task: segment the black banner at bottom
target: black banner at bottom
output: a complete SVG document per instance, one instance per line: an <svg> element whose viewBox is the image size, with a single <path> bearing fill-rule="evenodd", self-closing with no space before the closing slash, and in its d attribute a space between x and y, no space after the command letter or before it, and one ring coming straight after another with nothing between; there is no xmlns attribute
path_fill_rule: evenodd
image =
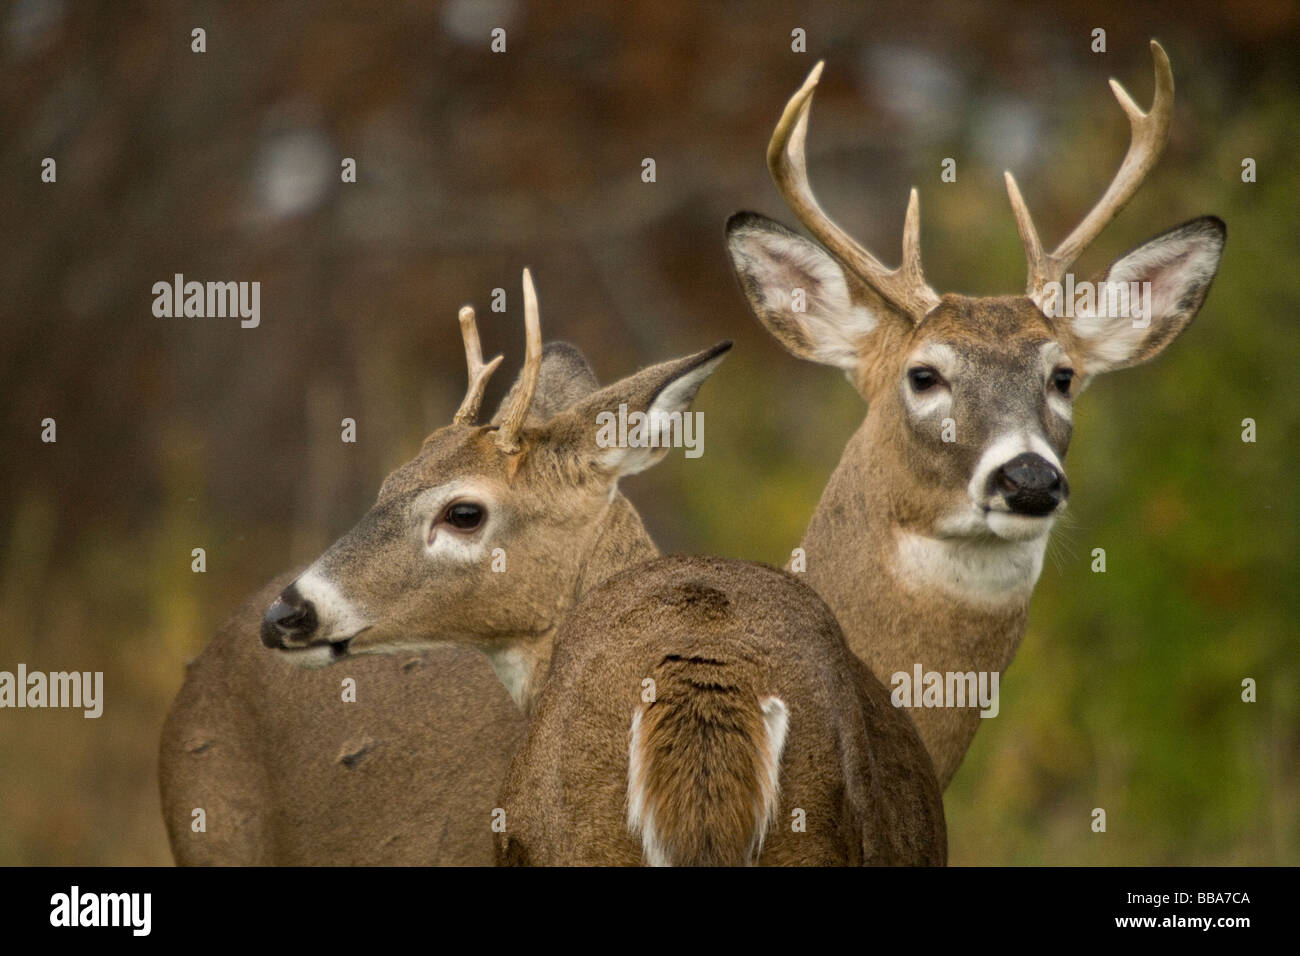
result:
<svg viewBox="0 0 1300 956"><path fill-rule="evenodd" d="M6 934L76 936L78 945L153 940L218 942L285 938L297 943L345 944L352 938L371 945L388 933L429 935L429 942L459 940L479 926L498 942L518 933L517 943L593 940L668 945L685 929L696 925L732 940L750 931L766 940L787 930L802 934L844 932L930 943L947 939L986 942L1103 936L1182 940L1195 936L1227 944L1258 928L1278 930L1294 872L1283 869L1225 868L1157 868L935 869L690 871L373 869L227 869L223 870L43 868L0 870L6 884L0 904Z"/></svg>

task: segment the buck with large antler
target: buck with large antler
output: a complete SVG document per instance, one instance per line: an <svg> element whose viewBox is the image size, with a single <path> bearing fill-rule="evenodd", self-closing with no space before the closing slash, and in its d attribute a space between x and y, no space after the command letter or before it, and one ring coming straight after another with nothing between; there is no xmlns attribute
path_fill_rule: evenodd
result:
<svg viewBox="0 0 1300 956"><path fill-rule="evenodd" d="M1055 250L1046 254L1015 181L1007 172L1006 183L1030 269L1025 295L985 298L938 294L926 284L921 266L917 191L911 192L905 220L902 265L889 270L827 217L810 190L805 157L809 110L823 64L819 63L785 109L768 148L768 166L784 198L816 244L759 215L740 212L727 223L730 253L745 294L761 322L793 355L842 369L870 407L831 477L803 539L808 580L834 611L855 651L884 682L898 672L968 675L999 673L1009 664L1025 631L1028 600L1040 572L1050 529L1069 496L1063 462L1070 437L1073 400L1095 375L1150 360L1186 328L1201 307L1217 269L1226 233L1222 220L1202 216L1157 236L1115 261L1077 300L1062 301L1073 263L1135 193L1167 142L1172 111L1173 77L1166 53L1154 40L1155 102L1144 114L1115 80L1111 86L1133 129L1130 148L1103 198ZM944 787L954 775L981 720L978 708L943 702L911 711Z"/></svg>
<svg viewBox="0 0 1300 956"><path fill-rule="evenodd" d="M500 855L504 862L733 864L765 862L942 863L947 857L941 798L928 756L910 721L888 705L888 692L851 654L830 611L811 589L778 570L734 562L684 558L641 564L655 551L634 513L617 494L618 480L662 459L668 443L650 439L612 446L601 440L600 416L620 406L643 412L656 430L683 413L730 343L646 370L601 390L576 388L572 378L548 382L535 296L524 272L528 357L495 425L475 424L482 389L496 362L484 364L472 320L462 314L471 389L453 424L430 435L418 457L389 476L372 511L283 591L263 617L262 642L312 664L338 663L362 655L403 653L444 642L481 650L523 713L535 716L503 801L505 830ZM780 795L800 809L798 829L769 831ZM643 676L661 685L656 699L642 702ZM546 780L529 779L540 758Z"/></svg>
<svg viewBox="0 0 1300 956"><path fill-rule="evenodd" d="M572 603L604 577L657 554L635 510L616 488L617 477L649 467L666 449L618 457L594 445L594 415L604 408L684 410L727 346L661 364L601 390L578 351L559 342L543 349L531 280L525 275L527 354L524 369L490 426L475 423L488 377L501 359L484 364L472 309L460 313L470 375L469 390L451 425L431 434L416 458L389 475L370 514L302 574L274 582L226 624L190 668L163 730L160 772L164 814L174 855L180 863L383 864L492 864L491 819L510 755L523 739L524 720L515 702L526 701L545 670L551 634ZM343 677L356 680L355 702L340 700ZM271 654L256 641L260 629L263 642L292 652ZM297 666L333 661L347 666L315 669Z"/></svg>

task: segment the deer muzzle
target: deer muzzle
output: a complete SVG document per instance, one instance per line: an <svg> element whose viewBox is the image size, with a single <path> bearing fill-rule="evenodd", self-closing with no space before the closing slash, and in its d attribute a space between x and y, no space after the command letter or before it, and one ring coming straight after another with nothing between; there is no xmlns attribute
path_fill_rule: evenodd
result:
<svg viewBox="0 0 1300 956"><path fill-rule="evenodd" d="M992 493L1000 495L1012 513L1027 516L1045 516L1054 512L1068 496L1068 483L1064 474L1054 465L1038 454L1026 451L999 467L992 477Z"/></svg>
<svg viewBox="0 0 1300 956"><path fill-rule="evenodd" d="M317 631L319 622L315 606L311 601L304 599L292 583L270 606L264 614L261 627L261 641L267 648L284 649L300 648L308 645Z"/></svg>

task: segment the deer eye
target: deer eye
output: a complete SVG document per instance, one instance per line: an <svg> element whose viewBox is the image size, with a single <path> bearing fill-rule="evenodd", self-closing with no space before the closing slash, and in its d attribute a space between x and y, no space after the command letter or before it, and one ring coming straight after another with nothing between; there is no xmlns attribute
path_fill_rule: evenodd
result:
<svg viewBox="0 0 1300 956"><path fill-rule="evenodd" d="M448 506L443 515L442 522L459 531L472 531L480 527L486 516L486 509L478 503L470 501L457 501Z"/></svg>
<svg viewBox="0 0 1300 956"><path fill-rule="evenodd" d="M914 392L924 392L943 381L936 370L927 366L918 366L908 370L907 377L910 385Z"/></svg>
<svg viewBox="0 0 1300 956"><path fill-rule="evenodd" d="M1072 381L1075 373L1072 369L1066 368L1056 369L1052 376L1052 384L1061 394L1065 395L1069 394Z"/></svg>

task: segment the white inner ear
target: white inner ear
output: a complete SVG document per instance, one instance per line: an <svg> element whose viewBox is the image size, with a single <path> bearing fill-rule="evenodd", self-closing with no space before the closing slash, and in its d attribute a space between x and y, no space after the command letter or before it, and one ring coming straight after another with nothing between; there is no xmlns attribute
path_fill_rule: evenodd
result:
<svg viewBox="0 0 1300 956"><path fill-rule="evenodd" d="M1074 322L1074 332L1087 343L1088 362L1091 372L1102 371L1125 364L1132 355L1136 353L1144 337L1150 331L1149 327L1134 327L1132 319L1125 317L1100 316L1091 311L1077 313Z"/></svg>
<svg viewBox="0 0 1300 956"><path fill-rule="evenodd" d="M1108 281L1124 283L1147 281L1151 283L1151 303L1150 319L1155 323L1174 315L1180 302L1189 290L1209 281L1216 271L1219 253L1211 244L1203 241L1151 243L1138 249L1115 264L1108 274Z"/></svg>
<svg viewBox="0 0 1300 956"><path fill-rule="evenodd" d="M703 382L710 376L724 358L723 353L678 377L662 389L646 411L646 420L651 423L675 413L683 417L691 414L690 406ZM672 446L665 444L670 438L666 430L658 447L631 446L610 448L602 455L602 463L620 477L644 471L661 460ZM702 442L702 421L693 422L693 439Z"/></svg>
<svg viewBox="0 0 1300 956"><path fill-rule="evenodd" d="M731 249L739 268L758 284L763 302L754 304L799 327L807 344L783 342L803 357L826 364L847 369L858 366L860 341L876 329L879 320L867 308L853 303L842 268L827 252L801 238L774 232L743 231L733 239ZM803 292L803 311L795 310L796 289Z"/></svg>
<svg viewBox="0 0 1300 956"><path fill-rule="evenodd" d="M1154 329L1165 323L1184 321L1190 318L1179 311L1179 305L1188 293L1209 281L1217 270L1220 248L1198 236L1193 238L1154 240L1119 260L1110 268L1104 281L1097 284L1096 307L1076 313L1074 332L1088 344L1090 373L1131 364L1140 351L1142 344ZM1130 307L1130 314L1119 316L1106 314L1101 304L1106 298L1106 285L1111 283L1138 290L1145 297L1142 283L1150 283L1146 316L1140 316Z"/></svg>

